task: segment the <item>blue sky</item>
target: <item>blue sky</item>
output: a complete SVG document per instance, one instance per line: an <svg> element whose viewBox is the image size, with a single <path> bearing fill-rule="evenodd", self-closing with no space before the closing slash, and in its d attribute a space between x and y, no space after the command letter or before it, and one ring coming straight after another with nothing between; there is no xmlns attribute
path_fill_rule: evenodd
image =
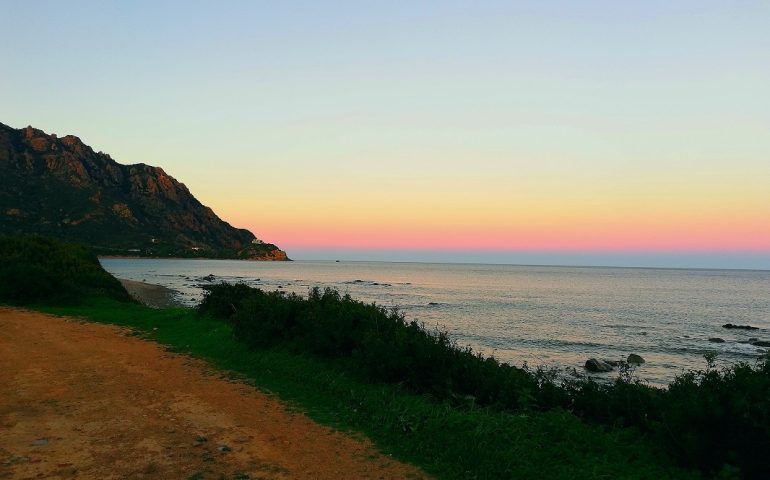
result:
<svg viewBox="0 0 770 480"><path fill-rule="evenodd" d="M123 163L160 165L224 218L286 248L297 257L328 252L401 252L391 258L413 257L414 252L484 251L494 260L529 258L540 264L539 250L561 263L561 252L584 259L583 251L605 252L608 262L625 251L629 262L712 263L770 268L770 94L770 3L757 1L418 2L16 2L0 1L4 13L0 18L0 122L19 127L30 125L62 135L71 133Z"/></svg>

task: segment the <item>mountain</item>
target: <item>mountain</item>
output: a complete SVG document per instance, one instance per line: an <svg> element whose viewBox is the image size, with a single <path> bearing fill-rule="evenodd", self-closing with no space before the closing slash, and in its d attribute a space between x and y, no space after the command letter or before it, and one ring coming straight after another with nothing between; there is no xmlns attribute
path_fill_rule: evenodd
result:
<svg viewBox="0 0 770 480"><path fill-rule="evenodd" d="M233 227L196 199L187 188L160 168L143 164L125 165L117 163L108 154L96 152L77 137L70 135L61 138L34 128L15 129L0 123L0 233L35 233L90 245L100 254L254 259L259 260L288 260L286 254L273 244L262 243L250 231Z"/></svg>

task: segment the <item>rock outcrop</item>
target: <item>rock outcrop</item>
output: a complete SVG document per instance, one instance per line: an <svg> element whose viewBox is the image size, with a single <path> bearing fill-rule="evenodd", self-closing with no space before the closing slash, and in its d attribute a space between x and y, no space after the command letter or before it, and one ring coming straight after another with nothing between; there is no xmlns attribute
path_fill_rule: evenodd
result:
<svg viewBox="0 0 770 480"><path fill-rule="evenodd" d="M613 370L613 366L607 362L596 358L591 358L585 362L584 368L591 372L601 373L605 372L609 372Z"/></svg>
<svg viewBox="0 0 770 480"><path fill-rule="evenodd" d="M630 354L627 358L626 362L629 364L638 364L636 365L644 364L645 362L644 358L637 354Z"/></svg>
<svg viewBox="0 0 770 480"><path fill-rule="evenodd" d="M95 152L77 137L70 135L59 138L34 128L15 129L0 123L0 213L0 233L35 233L90 245L102 254L228 258L266 260L288 260L286 254L275 245L260 242L249 230L234 228L197 200L187 188L160 168L143 164L125 165L118 163L105 153Z"/></svg>

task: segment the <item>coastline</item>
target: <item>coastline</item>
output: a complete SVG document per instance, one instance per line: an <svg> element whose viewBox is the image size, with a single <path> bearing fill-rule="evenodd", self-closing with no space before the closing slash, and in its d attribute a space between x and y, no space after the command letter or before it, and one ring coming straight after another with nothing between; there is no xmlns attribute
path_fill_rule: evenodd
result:
<svg viewBox="0 0 770 480"><path fill-rule="evenodd" d="M143 256L139 255L135 256L131 255L97 255L97 258L118 259L159 259L164 260L168 259L173 260L232 260L248 262L291 262L295 260L287 258L285 259L267 258L232 258L210 257L185 257L171 256L167 257L153 256Z"/></svg>
<svg viewBox="0 0 770 480"><path fill-rule="evenodd" d="M182 260L220 260L219 258L207 257L177 257L173 256L169 257L138 256L129 255L97 255L97 258L102 259L102 258L113 259L159 259ZM242 260L240 259L231 259L234 260ZM226 260L232 260L230 259L223 259Z"/></svg>
<svg viewBox="0 0 770 480"><path fill-rule="evenodd" d="M545 365L582 371L588 358L624 360L632 353L641 355L647 362L634 371L640 378L662 388L684 370L704 368L703 354L712 351L719 354L718 363L754 362L765 348L751 345L751 340L770 341L770 323L759 313L770 306L762 297L768 277L763 272L722 272L715 274L698 271L598 268L485 266L450 264L404 264L373 262L314 262L302 260L288 264L211 261L103 259L104 267L118 277L164 285L183 293L176 298L189 307L199 303L205 292L201 287L219 283L246 283L266 291L282 291L303 296L314 286L333 288L365 302L400 307L408 318L444 326L454 332L461 344L469 344L512 365ZM728 331L721 326L729 322L758 326L764 332ZM699 307L688 307L676 300L681 295L691 296ZM497 317L508 330L495 331L493 323L483 319ZM670 328L656 319L662 312L676 323ZM544 318L570 318L550 328ZM493 277L499 288L488 290L481 286ZM736 308L719 310L717 305L736 301ZM708 339L719 337L726 341L718 344ZM529 299L524 307L515 298ZM601 378L615 375L595 374ZM568 293L555 295L566 288Z"/></svg>
<svg viewBox="0 0 770 480"><path fill-rule="evenodd" d="M117 278L132 297L141 303L152 308L160 309L167 308L180 308L185 306L176 299L177 291L164 286L137 281Z"/></svg>

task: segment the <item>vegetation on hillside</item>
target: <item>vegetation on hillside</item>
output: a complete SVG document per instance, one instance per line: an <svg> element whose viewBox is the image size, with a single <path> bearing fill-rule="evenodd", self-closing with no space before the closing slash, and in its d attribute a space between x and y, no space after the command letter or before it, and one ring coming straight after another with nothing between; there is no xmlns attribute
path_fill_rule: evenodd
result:
<svg viewBox="0 0 770 480"><path fill-rule="evenodd" d="M123 301L130 301L129 295L118 281L103 269L94 253L80 245L64 243L40 236L12 236L0 235L0 302L18 305L24 304L41 303L52 304L66 302L72 303L90 296L104 296Z"/></svg>

